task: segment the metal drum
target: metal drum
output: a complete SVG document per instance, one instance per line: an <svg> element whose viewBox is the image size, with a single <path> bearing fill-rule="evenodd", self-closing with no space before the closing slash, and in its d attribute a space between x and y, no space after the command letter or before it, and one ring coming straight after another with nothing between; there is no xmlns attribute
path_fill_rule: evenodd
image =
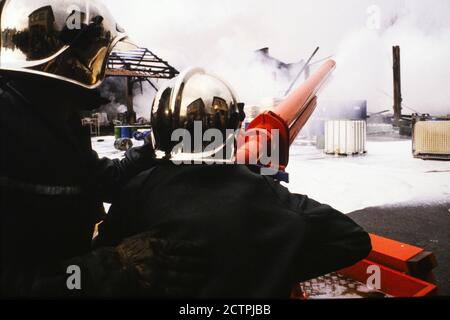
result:
<svg viewBox="0 0 450 320"><path fill-rule="evenodd" d="M122 125L121 130L120 138L125 139L131 139L133 136L133 131L131 126L123 126Z"/></svg>

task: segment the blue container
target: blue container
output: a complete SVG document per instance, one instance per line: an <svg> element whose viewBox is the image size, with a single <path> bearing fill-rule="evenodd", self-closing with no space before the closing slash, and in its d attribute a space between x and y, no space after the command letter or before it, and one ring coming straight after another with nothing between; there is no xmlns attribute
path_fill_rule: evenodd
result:
<svg viewBox="0 0 450 320"><path fill-rule="evenodd" d="M132 137L132 128L129 126L124 126L122 127L121 128L121 134L120 138L125 139L131 139Z"/></svg>

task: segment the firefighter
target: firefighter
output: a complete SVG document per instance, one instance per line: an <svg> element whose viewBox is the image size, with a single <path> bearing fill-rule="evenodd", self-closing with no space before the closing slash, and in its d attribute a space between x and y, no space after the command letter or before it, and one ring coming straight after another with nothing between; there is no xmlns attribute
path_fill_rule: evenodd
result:
<svg viewBox="0 0 450 320"><path fill-rule="evenodd" d="M204 244L211 261L207 279L196 297L205 298L288 298L294 284L347 267L366 257L371 249L370 239L367 233L347 216L327 205L321 204L303 195L291 193L272 176L262 175L258 167L235 164L232 152L226 152L229 146L233 147L235 130L239 128L244 115L233 92L226 83L200 69L190 69L158 91L152 109L152 123L155 147L158 151L158 165L136 176L127 186L121 196L113 205L107 219L100 229L99 243L110 246L115 245L123 238L146 231L158 230L171 239L187 239ZM221 132L223 137L215 146L210 147L212 140L206 137L214 133L217 140ZM133 210L134 216L129 220L128 210Z"/></svg>
<svg viewBox="0 0 450 320"><path fill-rule="evenodd" d="M192 278L198 283L197 272L184 272L184 268L195 265L202 255L194 243L166 239L147 233L125 240L115 246L90 248L95 224L99 222L104 213L102 202L111 202L120 192L122 186L137 174L153 165L154 151L150 145L129 150L122 161L101 158L91 149L89 133L82 128L79 114L82 109L96 109L104 102L97 89L105 77L106 62L110 51L131 46L122 28L118 25L104 6L96 1L73 0L67 8L62 1L7 0L0 2L0 129L1 133L0 174L0 297L63 297L170 296L181 292L187 295L196 285L186 284Z"/></svg>

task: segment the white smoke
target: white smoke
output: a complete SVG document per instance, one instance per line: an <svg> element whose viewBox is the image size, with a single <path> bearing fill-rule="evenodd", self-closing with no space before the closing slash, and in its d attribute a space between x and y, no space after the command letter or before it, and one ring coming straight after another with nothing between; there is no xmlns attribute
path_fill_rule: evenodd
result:
<svg viewBox="0 0 450 320"><path fill-rule="evenodd" d="M450 0L425 1L421 0L344 0L337 1L265 0L134 0L127 2L120 0L105 0L113 13L135 41L161 56L179 69L194 65L208 68L231 83L243 101L252 104L267 98L275 97L288 87L290 78L273 77L274 66L261 64L253 60L253 51L262 47L270 47L272 55L288 62L304 60L316 46L322 47L316 59L331 55L335 56L338 66L333 79L323 93L326 98L337 100L361 99L368 100L369 112L392 108L392 45L400 45L402 50L402 86L405 106L421 112L450 114L450 18ZM367 24L373 17L373 5L379 12L379 28L372 28ZM151 102L142 101L143 108L150 108Z"/></svg>
<svg viewBox="0 0 450 320"><path fill-rule="evenodd" d="M116 118L118 113L122 113L127 111L126 102L127 104L126 95L127 90L126 87L126 83L124 78L108 77L102 84L99 88L102 96L103 97L111 101L106 105L101 106L97 111L102 113L106 113L110 121Z"/></svg>
<svg viewBox="0 0 450 320"><path fill-rule="evenodd" d="M384 2L379 6L381 20L379 29L360 28L348 34L338 47L336 59L339 67L324 94L333 97L346 97L352 99L368 99L370 111L380 111L386 109L392 109L392 93L393 87L392 64L392 46L398 44L401 48L402 90L404 102L404 113L410 113L416 111L423 113L442 114L450 114L450 92L448 88L450 84L450 21L448 17L450 13L450 1L435 1L431 2L419 1L394 1L390 4Z"/></svg>
<svg viewBox="0 0 450 320"><path fill-rule="evenodd" d="M142 92L140 88L135 88L133 102L134 106L134 110L138 119L143 118L150 121L150 112L152 103L156 94L156 90L147 82L142 82Z"/></svg>

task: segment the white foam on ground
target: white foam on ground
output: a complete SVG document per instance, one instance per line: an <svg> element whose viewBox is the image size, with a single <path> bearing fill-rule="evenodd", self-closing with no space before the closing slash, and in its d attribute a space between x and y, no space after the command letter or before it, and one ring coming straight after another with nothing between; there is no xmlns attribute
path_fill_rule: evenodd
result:
<svg viewBox="0 0 450 320"><path fill-rule="evenodd" d="M411 140L399 141L368 141L367 146L368 153L364 156L346 157L338 157L325 155L313 146L303 146L297 141L291 148L290 162L287 170L290 175L290 184L285 184L292 192L304 194L320 202L328 204L345 213L373 206L393 205L408 202L415 204L427 204L450 201L450 161L427 161L413 158ZM125 154L114 149L114 137L92 137L93 148L102 156L113 158L120 158ZM143 142L133 141L134 145L141 145Z"/></svg>
<svg viewBox="0 0 450 320"><path fill-rule="evenodd" d="M317 201L328 204L345 213L373 206L393 205L408 202L416 204L423 204L450 201L450 161L429 161L413 158L412 153L412 145L410 140L401 140L399 141L368 141L367 146L368 153L362 156L348 157L338 157L325 155L319 150L312 146L303 146L297 143L291 149L290 163L287 169L290 175L290 183L286 185L292 192L306 194Z"/></svg>

